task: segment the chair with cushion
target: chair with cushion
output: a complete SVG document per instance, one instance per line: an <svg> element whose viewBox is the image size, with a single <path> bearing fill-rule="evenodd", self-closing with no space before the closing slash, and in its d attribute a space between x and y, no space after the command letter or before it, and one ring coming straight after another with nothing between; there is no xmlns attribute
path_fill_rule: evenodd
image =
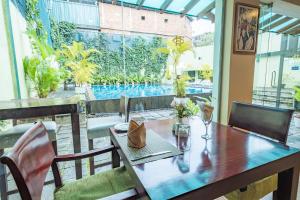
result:
<svg viewBox="0 0 300 200"><path fill-rule="evenodd" d="M11 148L22 135L28 130L35 125L33 123L17 124L15 119L14 121L14 126L11 128L2 132L0 132L0 156L4 153L4 149ZM45 121L44 124L46 128L52 143L55 152L57 155L57 144L56 139L57 125L55 121ZM0 172L0 186L1 184L0 190L2 199L7 199L7 188L5 183L7 178L6 176L5 168L2 168ZM10 191L10 193L14 193L14 191Z"/></svg>
<svg viewBox="0 0 300 200"><path fill-rule="evenodd" d="M113 195L111 199L126 199L135 195L134 184L131 178L124 167L118 168L69 183L63 184L59 173L58 164L60 162L86 158L108 152L113 150L114 146L111 145L105 148L84 153L73 154L60 156L56 156L47 132L44 125L39 121L35 126L31 128L24 134L20 138L9 153L0 158L0 162L8 166L13 176L20 194L21 198L29 200L34 199L41 199L41 196L45 180L50 167L52 167L55 185L54 199L59 200L96 199L105 198L109 198L108 196Z"/></svg>
<svg viewBox="0 0 300 200"><path fill-rule="evenodd" d="M281 143L286 144L288 135L289 128L293 113L293 110L273 108L257 105L240 103L238 102L233 102L229 122L229 126L249 131L262 136L275 140ZM276 195L278 175L276 174L251 184L246 187L232 192L224 196L228 199L233 200L239 199L242 200L257 200L262 198L268 194L272 193L276 200Z"/></svg>
<svg viewBox="0 0 300 200"><path fill-rule="evenodd" d="M28 130L35 125L33 124L35 123L26 123L24 124L18 124L0 133L0 149L4 149L12 147L21 136ZM45 126L51 140L53 144L56 153L57 149L56 138L57 126L56 122L52 121L47 121L43 122Z"/></svg>
<svg viewBox="0 0 300 200"><path fill-rule="evenodd" d="M95 149L94 148L93 141L95 138L108 137L109 135L109 128L110 128L119 123L121 123L128 122L129 118L130 106L130 98L126 96L121 96L120 100L120 104L119 115L116 115L104 117L100 117L94 118L96 117L88 118L87 121L87 130L88 144L89 150ZM98 165L98 166L94 164L94 158L90 158L89 162L90 166L90 173L92 176L95 172L95 168L100 167L110 163L105 163L101 165ZM92 115L97 114L89 109L88 110L88 115Z"/></svg>

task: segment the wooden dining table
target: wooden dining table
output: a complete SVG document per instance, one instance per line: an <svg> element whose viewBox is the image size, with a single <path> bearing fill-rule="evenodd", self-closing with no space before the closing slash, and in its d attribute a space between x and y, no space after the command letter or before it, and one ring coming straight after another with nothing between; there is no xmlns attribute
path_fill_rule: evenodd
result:
<svg viewBox="0 0 300 200"><path fill-rule="evenodd" d="M136 191L141 198L152 199L214 199L241 188L271 175L278 173L278 182L277 199L284 200L296 200L299 176L300 158L300 150L260 136L242 130L212 122L208 129L211 139L207 140L201 138L205 131L204 123L198 118L194 118L190 120L191 134L190 138L191 142L190 149L183 152L183 154L167 158L132 166L125 155L116 138L118 134L113 127L110 129L111 137L111 142L115 145L117 150L113 154L113 167L119 166L121 157L126 168L136 184ZM145 122L146 130L151 129L162 137L163 139L176 146L180 143L177 138L172 132L172 127L175 121L171 119L166 120L152 121Z"/></svg>

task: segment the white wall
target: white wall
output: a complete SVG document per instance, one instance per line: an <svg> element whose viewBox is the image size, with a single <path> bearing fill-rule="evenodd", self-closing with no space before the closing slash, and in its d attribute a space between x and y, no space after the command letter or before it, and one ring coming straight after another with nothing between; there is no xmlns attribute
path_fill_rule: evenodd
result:
<svg viewBox="0 0 300 200"><path fill-rule="evenodd" d="M25 80L24 70L22 60L25 56L30 56L32 51L30 42L28 37L26 33L26 22L24 18L19 11L11 1L9 1L10 3L10 9L12 24L15 49L15 50L17 61L18 71L20 88L21 92L21 97L23 98L27 98L27 90Z"/></svg>
<svg viewBox="0 0 300 200"><path fill-rule="evenodd" d="M5 27L4 18L3 5L1 1L0 3L0 53L0 100L7 100L15 98L14 93L13 82L11 70L12 64L11 66L8 48L8 42Z"/></svg>

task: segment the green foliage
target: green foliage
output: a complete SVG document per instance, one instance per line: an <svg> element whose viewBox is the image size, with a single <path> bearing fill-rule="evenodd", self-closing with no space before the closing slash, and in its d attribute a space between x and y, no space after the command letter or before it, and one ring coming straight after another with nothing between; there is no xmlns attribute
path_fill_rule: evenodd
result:
<svg viewBox="0 0 300 200"><path fill-rule="evenodd" d="M212 103L212 98L210 95L208 98L199 96L197 96L197 103L199 99L199 102L203 102L207 105L211 105Z"/></svg>
<svg viewBox="0 0 300 200"><path fill-rule="evenodd" d="M161 37L157 37L147 40L141 37L134 37L126 38L126 42L124 45L124 50L125 54L123 56L123 46L122 42L117 48L113 48L110 46L112 38L109 38L106 34L100 33L95 37L83 40L87 48L94 48L98 50L98 53L92 55L90 59L95 63L99 63L101 67L97 67L93 77L93 84L114 84L118 83L122 84L126 82L133 83L131 82L138 83L153 82L155 81L160 82L165 68L167 57L166 55L153 54L157 48L165 46L164 45ZM123 58L125 58L125 70L124 67L124 63Z"/></svg>
<svg viewBox="0 0 300 200"><path fill-rule="evenodd" d="M154 54L157 48L166 47L161 37L146 38L138 37L127 37L126 36L124 46L121 39L119 43L117 43L114 38L121 38L121 35L110 35L102 33L99 33L93 36L86 36L83 34L79 37L81 42L83 43L86 49L96 49L97 51L92 54L88 59L90 62L99 64L95 67L95 71L92 76L91 81L92 84L115 84L119 83L122 84L126 82L130 83L134 82L135 83L157 83L161 81L165 68L168 55L164 54ZM51 36L55 48L61 49L60 45L66 44L67 45L71 43L74 39L75 34L74 25L63 22L57 24L52 19L52 29ZM58 60L61 66L64 70L66 72L70 71L70 67L67 66L67 59L63 56L58 56ZM140 73L144 71L143 75Z"/></svg>
<svg viewBox="0 0 300 200"><path fill-rule="evenodd" d="M300 102L300 86L295 86L294 88L295 92L294 99L299 102Z"/></svg>
<svg viewBox="0 0 300 200"><path fill-rule="evenodd" d="M60 72L56 69L51 66L55 61L54 51L53 51L52 47L47 44L47 39L45 35L38 35L36 31L32 29L27 29L27 33L30 39L33 50L33 56L29 58L28 56L23 59L23 64L25 75L27 79L27 83L30 85L32 84L37 93L40 98L44 98L48 96L49 92L55 91L58 87L60 80Z"/></svg>
<svg viewBox="0 0 300 200"><path fill-rule="evenodd" d="M167 80L171 80L172 76L171 71L168 67L165 71L165 77Z"/></svg>
<svg viewBox="0 0 300 200"><path fill-rule="evenodd" d="M50 62L46 59L42 59L41 57L35 56L30 58L26 56L23 60L23 63L25 75L27 77L27 81L32 84L37 93L40 98L45 98L48 96L49 92L56 90L58 86L60 80L59 77L59 73L57 69L53 68L50 66Z"/></svg>
<svg viewBox="0 0 300 200"><path fill-rule="evenodd" d="M184 75L178 76L177 71L177 69L181 56L185 53L189 51L193 52L192 45L191 41L187 40L183 40L183 42L179 44L176 44L176 38L172 38L172 39L167 40L167 47L163 48L157 48L156 52L162 54L168 55L172 58L174 70L176 77L174 77L174 85L177 98L178 97L185 97L185 93L186 83L189 79L188 75Z"/></svg>
<svg viewBox="0 0 300 200"><path fill-rule="evenodd" d="M212 67L208 64L204 64L202 67L202 68L199 72L200 78L206 80L212 80L213 76L213 71Z"/></svg>
<svg viewBox="0 0 300 200"><path fill-rule="evenodd" d="M199 113L200 109L199 106L194 103L190 100L188 100L185 105L183 104L179 104L175 105L176 116L179 118L186 118L194 116L198 113Z"/></svg>
<svg viewBox="0 0 300 200"><path fill-rule="evenodd" d="M72 44L76 30L76 25L72 23L68 22L58 22L58 24L55 20L51 19L50 18L51 28L51 39L53 43L53 48L55 49L59 49L63 44L70 45Z"/></svg>
<svg viewBox="0 0 300 200"><path fill-rule="evenodd" d="M26 0L26 7L25 14L25 18L27 22L27 30L34 31L35 31L37 35L42 35L40 36L46 35L46 33L43 27L43 25L40 18L40 13L38 9L38 4L39 0Z"/></svg>
<svg viewBox="0 0 300 200"><path fill-rule="evenodd" d="M185 75L177 76L177 77L174 83L174 86L177 98L178 97L185 97L186 95L186 89L187 81L191 78L188 75L184 74Z"/></svg>
<svg viewBox="0 0 300 200"><path fill-rule="evenodd" d="M26 4L25 17L28 22L34 22L38 17L39 19L39 11L37 7L38 1L40 0L26 0Z"/></svg>
<svg viewBox="0 0 300 200"><path fill-rule="evenodd" d="M69 67L71 71L73 78L77 85L82 85L82 84L90 82L92 78L92 76L97 66L94 62L89 60L92 54L97 53L97 50L93 49L88 49L86 50L83 43L79 43L74 41L72 45L70 46L64 45L62 46L62 50L58 52L60 56L64 58L65 62L65 66Z"/></svg>

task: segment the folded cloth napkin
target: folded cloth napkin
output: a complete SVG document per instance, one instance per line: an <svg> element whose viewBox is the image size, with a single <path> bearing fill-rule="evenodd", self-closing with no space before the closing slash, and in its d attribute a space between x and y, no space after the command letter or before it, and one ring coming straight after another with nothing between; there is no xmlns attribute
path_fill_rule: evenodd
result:
<svg viewBox="0 0 300 200"><path fill-rule="evenodd" d="M146 144L146 130L144 124L145 123L138 124L136 121L132 120L131 120L129 124L128 135L128 146L130 147L137 148L141 148L145 146Z"/></svg>

